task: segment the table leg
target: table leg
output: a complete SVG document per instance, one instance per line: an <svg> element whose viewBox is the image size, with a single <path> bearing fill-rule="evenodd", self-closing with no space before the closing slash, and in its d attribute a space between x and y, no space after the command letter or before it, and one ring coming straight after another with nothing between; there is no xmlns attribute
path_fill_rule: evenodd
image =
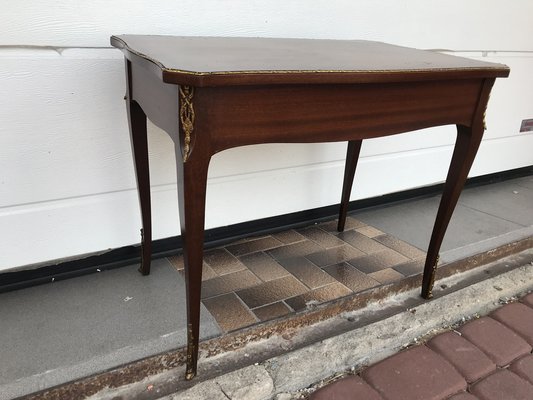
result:
<svg viewBox="0 0 533 400"><path fill-rule="evenodd" d="M432 292L439 256L438 254L448 225L473 162L481 141L483 134L483 125L479 125L473 128L457 125L457 138L441 201L439 207L428 250L424 271L422 287L422 297L428 299L432 297Z"/></svg>
<svg viewBox="0 0 533 400"><path fill-rule="evenodd" d="M145 113L137 102L132 100L131 73L131 63L126 59L126 74L128 81L126 99L132 151L134 158L135 170L137 182L142 221L141 238L141 265L139 271L144 275L150 274L151 252L152 239L151 226L151 211L149 165L147 134L147 119Z"/></svg>
<svg viewBox="0 0 533 400"><path fill-rule="evenodd" d="M348 142L343 185L337 229L340 233L344 230L348 207L350 197L354 178L361 148L362 140L356 140Z"/></svg>
<svg viewBox="0 0 533 400"><path fill-rule="evenodd" d="M183 244L184 266L186 285L187 311L187 342L186 379L190 380L196 375L198 355L201 290L201 279L202 275L206 189L208 168L210 157L200 151L192 152L186 162L182 162L183 158L180 145L175 145L176 152L178 183L178 194L179 212Z"/></svg>

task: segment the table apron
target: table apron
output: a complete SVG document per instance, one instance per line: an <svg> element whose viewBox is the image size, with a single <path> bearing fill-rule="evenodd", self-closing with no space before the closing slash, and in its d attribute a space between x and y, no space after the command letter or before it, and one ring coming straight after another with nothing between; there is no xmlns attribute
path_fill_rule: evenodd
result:
<svg viewBox="0 0 533 400"><path fill-rule="evenodd" d="M466 80L376 84L342 85L297 85L196 88L194 100L197 124L196 135L208 135L213 153L237 146L262 143L296 143L341 141L362 139L390 135L439 125L454 124L471 126L484 79Z"/></svg>
<svg viewBox="0 0 533 400"><path fill-rule="evenodd" d="M164 83L160 78L143 63L131 63L132 75L132 100L137 101L149 119L156 125L167 132L175 142L178 135L178 89L177 85Z"/></svg>

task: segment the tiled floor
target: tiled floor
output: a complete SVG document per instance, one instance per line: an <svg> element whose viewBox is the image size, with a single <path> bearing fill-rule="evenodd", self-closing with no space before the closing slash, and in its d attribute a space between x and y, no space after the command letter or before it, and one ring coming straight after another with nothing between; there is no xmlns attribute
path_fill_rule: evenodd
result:
<svg viewBox="0 0 533 400"><path fill-rule="evenodd" d="M370 288L396 281L422 270L425 255L423 251L354 218L348 216L344 232L340 233L336 231L336 220L258 238L251 238L205 252L202 291L202 302L226 333L259 322L273 319ZM169 257L170 262L183 274L183 256Z"/></svg>

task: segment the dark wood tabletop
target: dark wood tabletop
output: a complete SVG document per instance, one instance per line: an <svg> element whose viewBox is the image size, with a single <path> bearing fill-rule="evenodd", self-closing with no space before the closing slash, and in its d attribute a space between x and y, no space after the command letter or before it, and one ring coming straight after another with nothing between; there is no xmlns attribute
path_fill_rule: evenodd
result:
<svg viewBox="0 0 533 400"><path fill-rule="evenodd" d="M358 83L382 81L388 82L396 81L455 78L459 76L472 78L481 77L502 77L508 75L509 69L505 65L485 62L433 52L392 45L375 41L260 38L226 37L187 37L144 35L121 35L111 37L111 44L154 64L161 72L164 82L197 86L220 86L224 85L314 83L319 79L321 83Z"/></svg>

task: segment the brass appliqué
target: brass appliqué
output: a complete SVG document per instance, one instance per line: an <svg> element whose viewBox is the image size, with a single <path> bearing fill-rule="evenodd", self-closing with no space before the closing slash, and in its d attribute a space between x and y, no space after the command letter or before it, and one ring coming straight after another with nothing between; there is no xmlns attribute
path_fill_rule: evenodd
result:
<svg viewBox="0 0 533 400"><path fill-rule="evenodd" d="M143 265L144 267L144 244L145 246L144 239L144 231L141 227L140 231L141 239L140 245L141 249L141 264L139 270L140 271L142 272L144 270Z"/></svg>
<svg viewBox="0 0 533 400"><path fill-rule="evenodd" d="M188 160L190 153L190 148L191 138L194 128L195 113L193 105L194 87L188 86L179 86L180 108L179 112L182 129L184 134L183 151L183 163Z"/></svg>
<svg viewBox="0 0 533 400"><path fill-rule="evenodd" d="M486 117L487 110L488 106L488 103L490 99L490 93L491 95L490 91L487 100L487 104L485 105L485 109L483 115L483 127L484 131L487 130Z"/></svg>
<svg viewBox="0 0 533 400"><path fill-rule="evenodd" d="M188 336L187 359L186 360L186 374L185 376L186 380L191 380L196 374L196 359L195 361L196 354L194 342L194 337L192 328L192 324L188 324L188 328L187 332Z"/></svg>
<svg viewBox="0 0 533 400"><path fill-rule="evenodd" d="M432 292L434 285L436 272L438 264L440 260L440 254L438 254L432 270L431 276L431 280L429 285L428 298L429 299L433 297L433 293Z"/></svg>

